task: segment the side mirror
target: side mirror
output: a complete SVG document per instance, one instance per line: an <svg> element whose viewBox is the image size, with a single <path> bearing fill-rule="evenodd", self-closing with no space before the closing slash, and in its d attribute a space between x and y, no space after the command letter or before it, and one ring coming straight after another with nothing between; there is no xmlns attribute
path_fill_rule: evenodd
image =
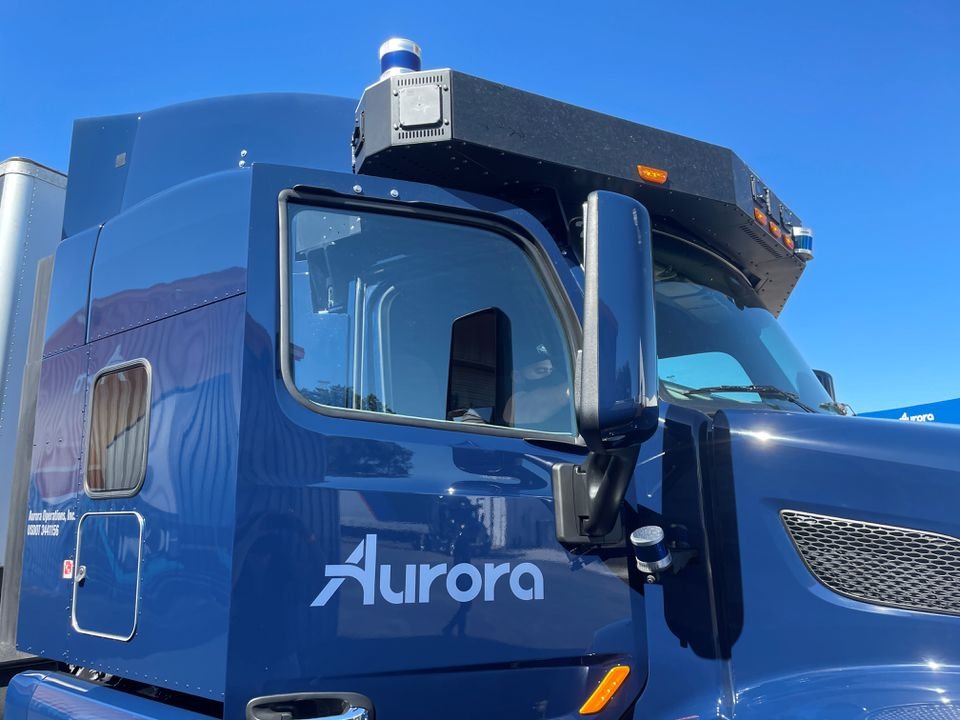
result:
<svg viewBox="0 0 960 720"><path fill-rule="evenodd" d="M578 407L579 430L588 447L596 453L635 447L652 435L658 423L658 385L654 304L652 244L649 214L642 204L626 196L606 191L597 191L589 194L585 208L584 268L585 274L585 292L583 326L583 347L579 370Z"/></svg>
<svg viewBox="0 0 960 720"><path fill-rule="evenodd" d="M831 398L836 404L836 395L834 379L831 374L823 370L812 370Z"/></svg>
<svg viewBox="0 0 960 720"><path fill-rule="evenodd" d="M583 464L560 463L552 468L557 540L566 545L599 547L623 544L623 532L620 518L623 500L636 465L640 445L656 431L658 420L658 385L654 304L652 245L649 215L643 206L629 197L599 190L588 195L585 211L583 350L578 363L577 411L579 430L591 452Z"/></svg>
<svg viewBox="0 0 960 720"><path fill-rule="evenodd" d="M856 412L848 404L838 402L836 396L835 382L832 374L823 370L815 370L813 372L829 395L833 403L833 407L840 415L856 416Z"/></svg>
<svg viewBox="0 0 960 720"><path fill-rule="evenodd" d="M499 308L492 307L462 316L454 321L451 334L451 345L448 374L446 419L460 422L471 422L507 426L504 416L506 404L512 393L512 335L509 317Z"/></svg>

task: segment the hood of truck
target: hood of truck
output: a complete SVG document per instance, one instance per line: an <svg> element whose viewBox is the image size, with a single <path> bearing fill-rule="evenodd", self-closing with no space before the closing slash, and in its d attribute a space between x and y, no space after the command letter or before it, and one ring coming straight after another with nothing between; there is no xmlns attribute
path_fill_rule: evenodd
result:
<svg viewBox="0 0 960 720"><path fill-rule="evenodd" d="M729 667L729 695L739 711L765 711L764 717L793 717L803 702L795 702L812 678L835 678L842 668L843 682L830 681L834 701L846 709L842 717L887 717L881 713L910 705L949 704L960 659L960 432L957 428L797 413L722 411L714 417L705 503L715 545L711 550L718 598L719 659ZM918 690L890 696L868 691L877 677L903 677L911 677L898 685ZM781 706L764 705L777 698L795 698Z"/></svg>

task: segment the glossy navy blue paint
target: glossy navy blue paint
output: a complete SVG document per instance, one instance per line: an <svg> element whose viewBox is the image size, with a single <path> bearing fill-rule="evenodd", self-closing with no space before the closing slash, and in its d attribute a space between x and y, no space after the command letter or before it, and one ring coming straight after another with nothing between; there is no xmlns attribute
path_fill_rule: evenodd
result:
<svg viewBox="0 0 960 720"><path fill-rule="evenodd" d="M64 237L70 237L91 228L97 227L120 212L129 171L133 158L132 154L140 117L137 113L77 120L74 124L71 145L68 174L72 181L68 190L65 205L63 231Z"/></svg>
<svg viewBox="0 0 960 720"><path fill-rule="evenodd" d="M583 356L579 393L580 433L592 450L602 452L605 446L613 448L637 445L651 435L657 424L656 332L654 319L652 246L649 214L644 207L633 199L612 192L594 192L587 201L585 248L586 295L584 317Z"/></svg>
<svg viewBox="0 0 960 720"><path fill-rule="evenodd" d="M17 639L19 648L32 648L33 653L58 658L64 653L71 628L70 616L72 581L62 579L62 562L74 558L76 544L77 496L80 485L80 463L86 402L88 348L81 347L44 359L39 383L30 486L28 490L28 517L23 555L22 591L20 601ZM72 524L57 523L57 535L31 535L32 526L41 527L44 513L74 513Z"/></svg>
<svg viewBox="0 0 960 720"><path fill-rule="evenodd" d="M960 701L960 666L940 666L935 669L926 664L908 665L853 667L799 672L775 682L742 689L739 699L737 717L749 720L764 720L773 717L789 720L806 720L811 717L826 720L861 720L865 718L899 717L920 720L956 717Z"/></svg>
<svg viewBox="0 0 960 720"><path fill-rule="evenodd" d="M725 668L719 658L717 629L712 621L714 591L710 564L702 557L690 563L680 574L663 574L661 584L644 586L647 650L650 661L648 682L636 706L634 718L716 717L719 710L728 710ZM709 453L707 441L710 424L709 418L693 409L660 403L661 417L657 433L642 445L633 482L627 491L625 523L628 529L648 524L658 524L667 529L671 540L682 539L691 546L702 550L706 545L702 465Z"/></svg>
<svg viewBox="0 0 960 720"><path fill-rule="evenodd" d="M114 690L61 673L31 671L16 676L11 682L7 690L4 713L7 720L102 720L209 720L210 715L202 715L138 696Z"/></svg>
<svg viewBox="0 0 960 720"><path fill-rule="evenodd" d="M647 586L624 547L573 557L555 542L550 470L555 462L579 462L586 448L491 434L467 427L431 428L319 413L290 395L279 374L278 195L297 185L350 199L373 199L407 211L426 206L501 220L536 242L576 313L582 317L583 275L530 215L497 200L408 183L261 163L234 168L224 164L235 135L205 152L187 136L213 137L229 103L206 115L201 104L183 109L184 155L174 153L178 113L157 114L156 134L136 131L130 117L107 121L90 148L76 151L79 179L115 139L137 139L119 176L103 175L102 195L71 177L74 222L86 228L107 221L96 255L88 342L78 347L76 335L43 359L29 500L30 524L56 529L26 537L18 643L26 652L224 703L224 717L239 717L253 695L317 690L365 693L383 717L451 716L570 719L609 667L626 662L634 671L600 719L712 717L866 719L873 712L896 709L916 716L960 699L960 618L870 606L832 594L808 573L777 515L788 508L960 535L956 518L960 481L955 429L787 412L724 411L713 417L661 402L658 429L643 445L623 516L625 530L656 523L698 554L684 569ZM147 473L141 492L131 498L90 498L81 489L85 414L91 379L104 366L146 357L153 371ZM315 605L330 566L341 564L374 534L379 565L393 568L392 591L401 586L403 565L535 563L543 575L543 600L523 600L496 584L495 599L456 603L437 583L429 603L391 604L378 592L367 606L358 582L349 579L325 605ZM20 675L8 691L9 718L197 717L182 710L63 675ZM100 574L73 608L73 581L62 576L63 560L76 560L78 518L89 512L138 513L144 520L136 631L128 642L73 630L72 613L119 635L130 606L129 527L93 534L94 568L114 571L117 617L109 616ZM77 251L76 276L58 266L60 328L82 308L93 234L67 239L64 253ZM286 144L278 135L274 146L301 153L306 136ZM610 299L619 319L631 320L623 304ZM239 270L234 290L223 274ZM332 132L318 147L339 142Z"/></svg>
<svg viewBox="0 0 960 720"><path fill-rule="evenodd" d="M720 599L726 607L726 653L739 686L759 696L768 685L778 694L798 685L798 670L825 676L841 667L851 683L861 667L864 676L880 673L895 675L900 668L920 668L932 687L937 687L937 668L960 664L960 625L956 617L884 608L843 598L825 589L809 574L784 531L777 512L786 508L960 535L955 507L960 500L960 465L957 461L957 430L854 418L728 411L717 418L717 484L728 500L718 504L717 535L724 551ZM848 700L869 706L873 701L862 688L860 694L849 692Z"/></svg>
<svg viewBox="0 0 960 720"><path fill-rule="evenodd" d="M250 170L238 168L188 182L154 196L108 222L101 232L91 279L88 339L93 341L121 331L155 321L242 293L245 288L248 222L245 208L249 205Z"/></svg>
<svg viewBox="0 0 960 720"><path fill-rule="evenodd" d="M355 100L319 95L276 93L205 99L129 115L81 120L74 127L69 172L70 181L64 219L64 236L69 236L106 221L158 192L203 176L257 162L271 162L350 172L349 140L353 129Z"/></svg>
<svg viewBox="0 0 960 720"><path fill-rule="evenodd" d="M59 523L56 537L26 537L18 646L26 651L220 701L224 687L231 574L243 332L243 296L229 298L132 330L122 332L43 361L33 470L28 510L72 512L75 519ZM144 357L153 368L147 470L142 490L130 498L92 498L83 493L80 466L85 401L93 375L106 366ZM137 512L144 518L137 630L129 643L71 631L72 581L60 578L63 560L75 560L77 520L88 512Z"/></svg>
<svg viewBox="0 0 960 720"><path fill-rule="evenodd" d="M45 327L44 357L83 345L86 337L87 312L91 269L100 227L96 226L60 242L57 248Z"/></svg>
<svg viewBox="0 0 960 720"><path fill-rule="evenodd" d="M142 536L141 517L134 513L102 513L94 511L81 516L78 527L78 550L76 558L77 573L82 567L83 579L76 582L73 613L75 627L85 632L126 640L134 634L137 617L141 560Z"/></svg>
<svg viewBox="0 0 960 720"><path fill-rule="evenodd" d="M686 540L701 549L708 535L712 556L698 559L677 575L665 575L662 585L645 589L650 676L634 717L672 717L825 718L829 720L865 720L869 713L896 710L911 718L958 701L958 645L960 625L955 617L890 609L846 599L827 590L809 574L781 525L778 510L788 508L932 530L955 536L959 534L954 510L960 485L954 430L800 413L725 412L712 421L695 411L662 404L662 431L644 446L630 500L641 522L655 512L666 526L683 528ZM717 608L717 623L710 620L711 608Z"/></svg>
<svg viewBox="0 0 960 720"><path fill-rule="evenodd" d="M255 166L251 234L237 504L237 518L226 715L239 713L251 695L308 690L331 691L348 688L376 698L377 712L398 717L411 711L437 714L455 707L474 716L492 715L573 717L592 688L613 664L627 661L634 669L626 687L604 716L615 717L626 709L644 683L642 598L624 582L628 569L624 552L602 563L594 557L579 563L556 543L550 500L551 464L583 457L581 448L545 450L523 440L457 429L437 429L327 416L300 404L280 382L274 339L278 330L276 199L282 189L302 185L356 197L354 177L294 169ZM544 575L544 600L523 602L499 584L495 600L458 604L437 588L428 604L390 605L381 598L372 606L364 605L357 583L347 584L328 606L310 607L326 583L324 567L343 562L367 534L376 534L379 563L399 569L406 564L536 562ZM362 196L404 208L427 204L506 219L527 235L544 243L545 258L575 288L566 263L536 221L499 201L382 179L362 178ZM470 686L469 705L453 690Z"/></svg>

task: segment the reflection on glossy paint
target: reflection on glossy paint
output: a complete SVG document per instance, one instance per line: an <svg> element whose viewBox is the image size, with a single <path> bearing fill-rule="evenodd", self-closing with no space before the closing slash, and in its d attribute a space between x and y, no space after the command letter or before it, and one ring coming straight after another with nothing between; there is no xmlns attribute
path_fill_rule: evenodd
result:
<svg viewBox="0 0 960 720"><path fill-rule="evenodd" d="M752 438L762 443L767 443L775 439L779 439L766 430L750 430L745 429L741 430L736 430L733 434Z"/></svg>
<svg viewBox="0 0 960 720"><path fill-rule="evenodd" d="M84 693L89 692L87 688L79 684L67 681L61 676L51 675L45 672L24 672L20 677L34 678L41 681L63 687L76 692Z"/></svg>
<svg viewBox="0 0 960 720"><path fill-rule="evenodd" d="M127 532L99 549L100 561L88 564L90 573L80 609L82 623L123 636L131 627L117 625L132 615L135 575L125 576L129 566L122 561L115 576L113 563L129 549L140 572L139 610L134 639L126 643L65 631L70 626L72 583L61 581L62 560L73 557L77 547L77 524L65 522L59 536L26 546L21 599L32 610L21 619L18 640L26 650L56 649L58 660L95 667L107 653L133 677L160 676L172 687L190 687L195 694L214 699L223 698L233 535L234 495L230 488L236 473L242 339L243 298L231 298L44 359L37 413L37 438L44 452L36 452L28 504L32 512L74 510L78 518L85 511L137 512L145 519L140 562L136 563L135 533ZM84 410L90 379L102 367L137 357L147 358L155 370L146 479L142 491L130 498L103 500L84 495L80 475ZM98 571L114 582L96 584ZM99 547L89 542L80 549L81 554ZM97 529L85 523L84 534Z"/></svg>

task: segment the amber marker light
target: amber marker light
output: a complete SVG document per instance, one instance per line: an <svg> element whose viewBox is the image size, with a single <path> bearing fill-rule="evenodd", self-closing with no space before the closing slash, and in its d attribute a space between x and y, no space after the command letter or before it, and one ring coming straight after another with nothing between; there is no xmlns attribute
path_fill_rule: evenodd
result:
<svg viewBox="0 0 960 720"><path fill-rule="evenodd" d="M754 207L754 215L756 222L763 226L763 227L767 227L768 221L766 214L759 209Z"/></svg>
<svg viewBox="0 0 960 720"><path fill-rule="evenodd" d="M789 249L793 250L795 247L795 243L793 238L791 234L786 234L783 239L784 245Z"/></svg>
<svg viewBox="0 0 960 720"><path fill-rule="evenodd" d="M668 176L668 171L643 165L637 165L638 172L641 178L647 181L657 184L663 184L667 182Z"/></svg>
<svg viewBox="0 0 960 720"><path fill-rule="evenodd" d="M615 666L609 670L599 685L579 710L581 715L591 715L600 712L609 702L631 672L629 666Z"/></svg>
<svg viewBox="0 0 960 720"><path fill-rule="evenodd" d="M772 235L777 239L780 240L783 234L781 229L777 223L770 221L768 228Z"/></svg>

